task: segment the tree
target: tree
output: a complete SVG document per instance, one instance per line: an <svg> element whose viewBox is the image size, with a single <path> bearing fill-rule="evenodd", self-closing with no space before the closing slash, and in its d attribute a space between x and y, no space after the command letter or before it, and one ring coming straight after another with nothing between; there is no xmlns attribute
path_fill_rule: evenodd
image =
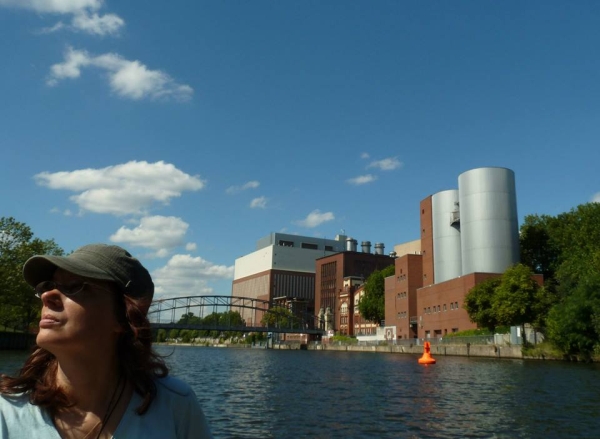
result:
<svg viewBox="0 0 600 439"><path fill-rule="evenodd" d="M544 280L554 280L555 275L560 255L560 250L556 242L552 239L553 231L557 226L555 218L545 215L540 216L534 215L527 215L520 229L520 251L521 263L531 268L535 273L544 275Z"/></svg>
<svg viewBox="0 0 600 439"><path fill-rule="evenodd" d="M556 296L547 289L539 286L533 277L533 271L529 267L522 264L516 264L506 270L501 277L489 279L472 288L465 297L464 307L467 311L472 322L493 332L497 326L506 326L531 324L537 330L544 330L547 314L556 301Z"/></svg>
<svg viewBox="0 0 600 439"><path fill-rule="evenodd" d="M530 268L522 264L516 264L506 270L502 276L500 284L496 287L492 302L492 311L499 324L508 326L517 325L521 326L525 335L524 326L527 323L531 323L539 317L536 314L536 301L538 297L539 284L532 277L534 274Z"/></svg>
<svg viewBox="0 0 600 439"><path fill-rule="evenodd" d="M157 332L157 336L156 341L161 343L166 341L167 335L167 334L165 329L159 329Z"/></svg>
<svg viewBox="0 0 600 439"><path fill-rule="evenodd" d="M63 255L64 251L52 240L43 240L34 237L33 233L27 225L17 221L11 217L1 217L0 222L0 304L0 325L16 328L27 329L38 319L41 307L39 300L34 295L31 287L24 280L22 274L22 268L27 259L37 254Z"/></svg>
<svg viewBox="0 0 600 439"><path fill-rule="evenodd" d="M501 277L488 279L472 288L465 297L463 306L469 315L471 322L476 323L478 327L487 328L492 334L499 323L492 306L497 287L501 284Z"/></svg>
<svg viewBox="0 0 600 439"><path fill-rule="evenodd" d="M547 319L547 334L550 341L565 353L571 355L581 355L588 359L594 351L600 349L600 274L596 273L595 275L588 277L581 281L573 292L560 303L552 308Z"/></svg>
<svg viewBox="0 0 600 439"><path fill-rule="evenodd" d="M202 323L202 319L200 317L196 316L195 316L193 312L191 312L183 314L178 322L180 324L188 324L193 325L195 324L199 325Z"/></svg>
<svg viewBox="0 0 600 439"><path fill-rule="evenodd" d="M298 327L299 323L297 318L293 314L289 308L281 306L273 306L264 314L261 320L261 324L264 326L274 328L289 328Z"/></svg>
<svg viewBox="0 0 600 439"><path fill-rule="evenodd" d="M385 317L385 278L395 274L395 266L391 265L381 270L376 270L366 279L364 286L364 293L359 301L358 308L361 315L366 320L379 324Z"/></svg>

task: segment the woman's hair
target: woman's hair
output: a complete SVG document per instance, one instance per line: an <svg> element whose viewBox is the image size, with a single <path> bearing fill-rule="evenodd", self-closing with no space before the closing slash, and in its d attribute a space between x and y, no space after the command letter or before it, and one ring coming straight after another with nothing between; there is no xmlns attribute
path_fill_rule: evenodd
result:
<svg viewBox="0 0 600 439"><path fill-rule="evenodd" d="M142 403L135 411L140 415L145 414L156 395L156 385L154 381L155 377L164 377L168 375L168 369L163 360L152 348L152 338L150 325L146 312L150 304L148 299L135 299L118 292L115 302L115 310L117 318L123 330L117 344L117 356L119 360L121 371L126 379L133 384L135 390L143 399ZM29 393L29 401L33 404L47 408L51 413L74 404L58 385L56 381L56 375L58 362L54 355L45 349L36 346L16 377L0 374L0 394L14 394Z"/></svg>

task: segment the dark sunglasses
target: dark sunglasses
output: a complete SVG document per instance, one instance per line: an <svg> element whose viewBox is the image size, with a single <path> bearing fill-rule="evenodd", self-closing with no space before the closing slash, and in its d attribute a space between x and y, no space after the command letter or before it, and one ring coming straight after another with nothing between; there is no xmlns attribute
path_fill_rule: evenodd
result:
<svg viewBox="0 0 600 439"><path fill-rule="evenodd" d="M87 288L85 287L91 286L108 292L112 292L112 291L99 285L91 283L80 281L75 282L67 286L54 281L43 281L38 284L34 289L36 297L41 298L42 294L48 291L56 289L66 296L75 296Z"/></svg>

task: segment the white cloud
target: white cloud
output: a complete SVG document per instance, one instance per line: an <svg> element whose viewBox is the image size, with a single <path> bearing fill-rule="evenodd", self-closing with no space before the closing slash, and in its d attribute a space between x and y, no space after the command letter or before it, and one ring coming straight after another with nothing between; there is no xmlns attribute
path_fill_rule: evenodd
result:
<svg viewBox="0 0 600 439"><path fill-rule="evenodd" d="M195 251L197 248L197 244L195 243L189 242L191 243L187 243L185 247L185 250L191 252L191 251Z"/></svg>
<svg viewBox="0 0 600 439"><path fill-rule="evenodd" d="M102 7L104 3L103 0L0 0L0 6L15 7L31 10L38 13L65 14L69 14L73 15L70 26L66 26L61 20L51 27L42 28L41 33L50 33L65 29L84 32L96 35L116 35L125 24L124 20L116 14L111 14L99 15L96 11Z"/></svg>
<svg viewBox="0 0 600 439"><path fill-rule="evenodd" d="M104 4L103 0L0 0L0 6L17 7L30 10L41 13L55 13L60 14L75 13L86 10L97 10Z"/></svg>
<svg viewBox="0 0 600 439"><path fill-rule="evenodd" d="M173 165L161 161L154 163L149 163L145 161L131 161L127 163L99 169L86 169L51 173L47 172L36 174L34 178L39 185L54 189L70 190L79 194L69 197L84 211L117 215L142 214L155 203L168 204L171 198L178 197L185 191L195 191L203 189L206 183L197 176L192 176L181 171Z"/></svg>
<svg viewBox="0 0 600 439"><path fill-rule="evenodd" d="M367 153L365 152L363 153L362 153L360 157L362 158L360 159L369 159L370 157L371 156Z"/></svg>
<svg viewBox="0 0 600 439"><path fill-rule="evenodd" d="M43 34L52 33L60 30L64 28L65 28L64 22L60 21L54 25L50 27L46 27L41 29L39 33Z"/></svg>
<svg viewBox="0 0 600 439"><path fill-rule="evenodd" d="M361 185L365 184L370 183L376 180L377 178L376 176L369 174L365 175L358 176L347 180L346 180L348 184L357 185Z"/></svg>
<svg viewBox="0 0 600 439"><path fill-rule="evenodd" d="M107 14L100 16L96 13L90 14L83 12L75 15L71 23L73 28L88 33L96 35L116 35L125 24L124 20L115 14Z"/></svg>
<svg viewBox="0 0 600 439"><path fill-rule="evenodd" d="M597 193L592 197L591 202L593 202L600 203L600 192Z"/></svg>
<svg viewBox="0 0 600 439"><path fill-rule="evenodd" d="M264 196L260 196L262 197L255 198L251 201L250 206L250 208L259 208L264 209L266 208L267 200Z"/></svg>
<svg viewBox="0 0 600 439"><path fill-rule="evenodd" d="M122 227L109 238L113 242L138 247L148 248L154 250L157 257L164 257L169 254L169 251L178 246L183 245L185 235L189 227L188 223L177 217L155 216L151 216L141 218L138 225L133 228Z"/></svg>
<svg viewBox="0 0 600 439"><path fill-rule="evenodd" d="M178 254L171 257L167 264L163 267L153 271L152 274L155 286L156 295L160 297L177 296L192 296L213 293L213 289L208 286L208 281L215 280L226 280L233 279L234 271L234 266L216 265L200 257L193 257L187 254Z"/></svg>
<svg viewBox="0 0 600 439"><path fill-rule="evenodd" d="M308 214L308 216L303 220L299 220L292 222L295 224L304 227L308 228L312 228L316 227L325 222L330 221L335 219L333 212L328 212L322 213L317 209Z"/></svg>
<svg viewBox="0 0 600 439"><path fill-rule="evenodd" d="M57 207L55 207L50 210L50 213L57 214L61 214L65 216L72 216L73 214L71 210L70 209L66 209L63 211L62 211Z"/></svg>
<svg viewBox="0 0 600 439"><path fill-rule="evenodd" d="M259 187L260 183L257 181L250 181L241 186L231 186L225 191L229 194L233 194L250 189L254 189Z"/></svg>
<svg viewBox="0 0 600 439"><path fill-rule="evenodd" d="M398 157L391 157L380 160L371 162L366 168L377 168L383 171L388 171L396 169L402 167L403 163L396 158Z"/></svg>
<svg viewBox="0 0 600 439"><path fill-rule="evenodd" d="M186 101L192 98L193 90L190 86L177 83L167 74L159 70L151 70L138 61L129 61L117 54L109 53L97 56L90 55L87 51L68 48L65 54L64 62L51 66L50 73L46 83L51 86L57 85L59 81L66 79L77 79L81 74L81 69L87 67L95 67L107 72L110 86L112 91L121 97L137 100L145 98L156 99L172 99L180 101Z"/></svg>

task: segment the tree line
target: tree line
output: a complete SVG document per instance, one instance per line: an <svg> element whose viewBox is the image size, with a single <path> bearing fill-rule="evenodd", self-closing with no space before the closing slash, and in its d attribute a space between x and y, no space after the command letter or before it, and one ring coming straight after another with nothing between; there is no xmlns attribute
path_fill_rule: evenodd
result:
<svg viewBox="0 0 600 439"><path fill-rule="evenodd" d="M187 343L193 343L197 338L228 339L234 339L242 337L243 333L239 331L216 330L202 329L172 329L167 332L165 329L158 329L156 341L161 342L175 340ZM203 326L238 327L247 325L238 311L226 311L224 312L214 312L204 318L196 315L192 312L185 313L179 318L178 324ZM274 306L262 315L261 323L263 327L282 328L289 328L300 327L301 321L298 317L294 315L290 309L279 306ZM250 342L264 339L263 335L251 334L252 336L246 339Z"/></svg>
<svg viewBox="0 0 600 439"><path fill-rule="evenodd" d="M503 275L497 286L491 289L491 302L487 307L490 317L511 324L518 324L525 321L541 332L551 343L565 354L586 357L600 354L600 203L588 203L556 216L542 215L528 215L520 228L521 263L525 267L515 266ZM525 268L544 277L544 284L541 288L526 280ZM469 295L478 295L478 291L471 291Z"/></svg>
<svg viewBox="0 0 600 439"><path fill-rule="evenodd" d="M14 330L27 331L39 321L41 306L41 302L34 294L33 288L26 283L22 274L23 265L30 257L40 254L63 255L65 251L53 240L42 240L36 237L29 226L11 217L1 217L0 222L0 330L8 328Z"/></svg>
<svg viewBox="0 0 600 439"><path fill-rule="evenodd" d="M501 276L478 285L467 294L464 305L472 321L481 327L493 330L498 326L530 324L565 354L587 356L600 354L600 203L588 203L556 216L542 215L527 215L520 229L521 264L511 267ZM64 251L53 239L45 240L35 237L29 226L10 217L1 217L0 225L0 327L22 330L29 330L38 322L41 306L32 289L23 279L22 268L26 260L36 254L64 255ZM393 266L373 273L365 282L365 293L358 306L362 316L367 320L378 322L384 319L384 278L394 273ZM294 325L292 316L283 316L284 310L265 314L265 325ZM231 313L214 313L206 317L207 323L226 319L230 322L242 317ZM532 278L532 273L544 275L544 285L538 285ZM182 316L183 324L201 318L190 314Z"/></svg>

